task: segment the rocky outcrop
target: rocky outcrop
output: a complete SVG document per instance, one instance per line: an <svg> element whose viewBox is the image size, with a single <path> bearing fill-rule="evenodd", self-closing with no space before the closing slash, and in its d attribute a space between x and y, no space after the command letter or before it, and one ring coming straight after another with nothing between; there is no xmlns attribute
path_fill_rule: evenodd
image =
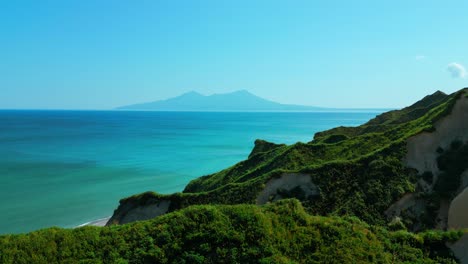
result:
<svg viewBox="0 0 468 264"><path fill-rule="evenodd" d="M119 224L123 224L132 222L136 221L147 220L164 214L168 212L171 202L168 200L164 200L148 199L143 202L139 199L128 199L121 201L119 206L114 212L113 216L109 220L106 225Z"/></svg>
<svg viewBox="0 0 468 264"><path fill-rule="evenodd" d="M254 143L254 147L249 155L249 158L257 154L270 151L279 147L286 146L283 144L277 144L266 141L265 140L257 139Z"/></svg>
<svg viewBox="0 0 468 264"><path fill-rule="evenodd" d="M306 174L294 173L284 173L278 178L273 178L267 182L264 188L261 192L257 197L256 203L259 205L265 204L265 203L278 200L285 198L294 197L306 199L309 199L315 196L319 195L319 190L317 186L312 182L310 175Z"/></svg>

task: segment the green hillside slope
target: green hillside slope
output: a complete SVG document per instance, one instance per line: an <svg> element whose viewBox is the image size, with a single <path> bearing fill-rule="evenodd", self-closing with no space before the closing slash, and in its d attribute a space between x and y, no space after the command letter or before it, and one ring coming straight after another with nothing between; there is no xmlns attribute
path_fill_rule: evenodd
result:
<svg viewBox="0 0 468 264"><path fill-rule="evenodd" d="M0 263L26 263L365 263L369 262L382 263L455 263L454 257L445 245L445 241L455 241L461 236L461 232L431 232L412 234L405 231L388 231L380 227L367 225L356 218L346 218L314 216L307 214L297 200L286 200L261 207L250 205L222 206L196 206L185 209L154 219L125 225L108 227L84 227L71 230L55 228L42 230L23 235L0 236Z"/></svg>

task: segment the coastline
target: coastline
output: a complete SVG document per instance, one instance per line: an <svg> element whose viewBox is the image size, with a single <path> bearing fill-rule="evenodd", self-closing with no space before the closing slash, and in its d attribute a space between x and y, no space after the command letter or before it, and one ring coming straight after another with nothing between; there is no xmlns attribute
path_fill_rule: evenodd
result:
<svg viewBox="0 0 468 264"><path fill-rule="evenodd" d="M85 223L77 226L74 228L79 228L85 226L98 226L102 227L105 226L108 221L111 217L110 216L108 217L103 218L88 222Z"/></svg>
<svg viewBox="0 0 468 264"><path fill-rule="evenodd" d="M340 125L360 125L376 115L374 114L300 114L294 113L272 114L264 113L255 115L245 114L154 113L49 111L45 112L0 112L0 120L15 120L3 123L2 134L9 135L0 145L0 156L4 157L0 163L0 175L9 175L0 179L0 185L7 186L0 194L0 207L4 212L0 227L1 233L23 233L53 226L72 228L89 224L112 214L121 198L149 190L147 186L157 186L156 191L162 193L181 192L189 181L199 176L213 173L245 159L249 154L255 139L262 138L269 141L290 144L310 141L314 132ZM25 130L20 134L16 133L27 123L41 128ZM212 136L219 132L220 126L228 141ZM83 203L83 197L94 207L88 209ZM79 126L85 122L99 125ZM115 151L115 142L119 142L119 151ZM164 122L148 122L148 120L164 120ZM47 131L47 136L43 136L41 131ZM39 202L38 195L46 202ZM60 210L50 210L50 208L64 208ZM77 129L66 129L68 125ZM176 149L181 149L189 151L172 151ZM62 119L70 120L63 124ZM20 225L16 219L22 219ZM122 185L127 187L122 192ZM17 203L9 203L12 199ZM31 184L25 186L26 181Z"/></svg>

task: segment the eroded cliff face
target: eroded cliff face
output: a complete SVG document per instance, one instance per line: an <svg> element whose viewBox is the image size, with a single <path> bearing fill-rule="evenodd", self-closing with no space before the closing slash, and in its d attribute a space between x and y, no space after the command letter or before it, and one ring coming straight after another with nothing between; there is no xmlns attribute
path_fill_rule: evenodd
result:
<svg viewBox="0 0 468 264"><path fill-rule="evenodd" d="M441 150L447 149L453 141L458 140L464 142L468 142L468 98L464 94L456 102L450 114L440 120L434 125L436 131L430 132L424 132L412 137L407 140L407 154L404 161L406 166L417 169L420 174L427 172L431 172L435 177L432 182L434 183L427 186L430 190L437 180L439 170L437 163L438 152Z"/></svg>
<svg viewBox="0 0 468 264"><path fill-rule="evenodd" d="M122 202L119 206L114 212L113 216L109 220L106 225L119 224L124 224L136 221L147 220L164 214L168 212L171 202L168 200L151 200L151 199L142 204L134 201L126 201Z"/></svg>
<svg viewBox="0 0 468 264"><path fill-rule="evenodd" d="M418 181L419 194L426 194L430 195L435 192L434 187L438 181L450 180L443 178L447 175L442 173L438 165L438 158L441 152L450 148L452 143L456 141L466 145L468 141L468 99L465 92L456 102L450 114L440 120L434 125L436 131L430 132L424 132L408 139L407 144L407 154L404 160L404 164L411 168L415 168L421 174L428 173L434 177L429 181L422 178ZM454 199L440 199L437 211L436 228L441 229L468 229L468 170L465 170L460 176L459 186ZM386 213L389 218L400 216L403 211L411 211L414 217L419 218L426 212L430 202L423 196L414 194L407 194L389 208ZM468 263L468 234L465 234L460 240L455 243L449 245L458 259L463 263Z"/></svg>
<svg viewBox="0 0 468 264"><path fill-rule="evenodd" d="M465 188L461 193L454 198L450 205L448 216L448 227L453 229L468 228L468 189Z"/></svg>
<svg viewBox="0 0 468 264"><path fill-rule="evenodd" d="M468 169L462 174L461 181L460 192L453 200L450 205L448 212L448 229L468 229L468 190L467 186L468 174ZM468 263L468 234L466 234L458 241L450 245L449 246L460 261L462 263Z"/></svg>
<svg viewBox="0 0 468 264"><path fill-rule="evenodd" d="M288 196L293 196L298 198L309 199L315 196L319 195L319 190L317 186L312 182L310 175L306 174L296 173L283 173L279 178L275 178L271 179L266 183L264 188L261 192L257 197L256 203L259 205L265 204L265 203L279 200L284 198L288 198Z"/></svg>
<svg viewBox="0 0 468 264"><path fill-rule="evenodd" d="M407 140L407 154L403 161L405 166L416 169L420 175L429 175L430 177L422 177L418 180L417 187L418 193L407 194L391 206L385 213L389 219L406 214L416 219L423 217L427 212L429 204L426 195L430 195L434 191L434 187L438 181L445 181L450 179L439 178L447 175L442 173L438 165L438 158L444 151L450 149L453 142L457 141L465 145L468 141L468 101L466 90L455 103L450 114L437 121L434 125L435 130L432 132L423 132L412 137ZM452 199L441 199L437 207L437 213L435 221L435 227L441 229L445 229L449 227L448 222L453 221L454 217L462 208L465 204L468 206L468 197L463 196ZM468 170L460 176L460 181L458 190L456 194L460 194L468 185ZM412 229L417 230L422 225L415 225ZM466 222L468 228L468 219L460 221ZM462 210L468 211L467 207Z"/></svg>
<svg viewBox="0 0 468 264"><path fill-rule="evenodd" d="M465 92L457 101L453 107L451 113L435 123L433 132L423 132L408 139L407 142L407 153L404 159L404 163L407 167L416 169L419 174L430 173L433 178L429 181L422 178L418 180L418 187L425 192L431 192L437 182L440 175L440 170L437 164L437 159L442 151L449 149L452 142L457 141L464 143L468 142L468 99ZM468 177L465 177L465 183L459 183L465 187L468 183ZM396 207L406 206L399 201L395 205L400 204ZM403 197L402 200L408 200L408 197Z"/></svg>

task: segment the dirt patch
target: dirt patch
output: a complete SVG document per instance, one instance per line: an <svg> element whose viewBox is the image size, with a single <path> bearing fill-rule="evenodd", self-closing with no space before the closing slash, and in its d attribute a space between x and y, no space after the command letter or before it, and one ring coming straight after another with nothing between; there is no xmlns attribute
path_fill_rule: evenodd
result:
<svg viewBox="0 0 468 264"><path fill-rule="evenodd" d="M306 174L294 173L284 173L278 178L274 178L268 181L265 187L262 191L257 197L257 204L259 205L264 204L270 201L278 200L284 198L281 194L282 191L291 191L295 189L300 189L305 197L315 196L319 194L319 190L317 186L312 182L310 175Z"/></svg>

